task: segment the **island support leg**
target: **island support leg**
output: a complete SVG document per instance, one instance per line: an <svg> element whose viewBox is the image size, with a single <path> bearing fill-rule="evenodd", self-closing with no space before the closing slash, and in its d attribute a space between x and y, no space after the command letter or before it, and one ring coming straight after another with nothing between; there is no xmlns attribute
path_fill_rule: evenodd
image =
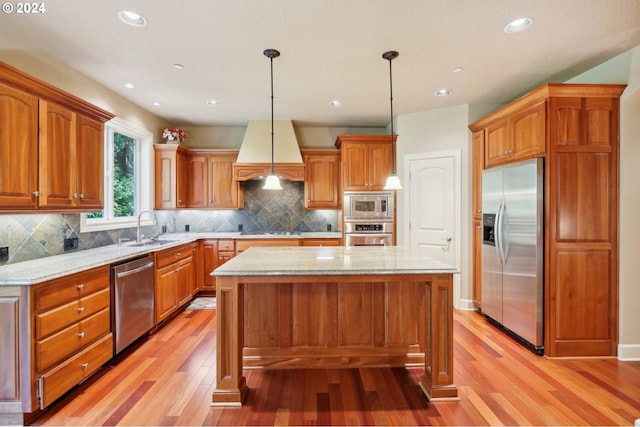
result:
<svg viewBox="0 0 640 427"><path fill-rule="evenodd" d="M453 383L453 275L449 274L431 276L432 280L426 283L426 329L425 370L420 380L419 385L427 397L431 400L456 398L458 394L457 388Z"/></svg>
<svg viewBox="0 0 640 427"><path fill-rule="evenodd" d="M216 338L217 345L216 352L216 387L212 396L212 406L241 406L248 390L243 372L242 354L244 329L244 288L234 277L218 277L216 285L216 317L217 321Z"/></svg>

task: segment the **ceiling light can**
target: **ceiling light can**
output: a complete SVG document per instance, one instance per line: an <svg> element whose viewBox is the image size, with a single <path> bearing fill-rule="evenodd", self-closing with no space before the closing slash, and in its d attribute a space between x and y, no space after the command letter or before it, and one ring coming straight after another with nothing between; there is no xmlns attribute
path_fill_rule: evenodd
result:
<svg viewBox="0 0 640 427"><path fill-rule="evenodd" d="M533 19L529 17L523 17L525 18L520 18L513 20L507 24L504 28L504 33L516 33L521 32L529 28L533 23Z"/></svg>
<svg viewBox="0 0 640 427"><path fill-rule="evenodd" d="M137 27L143 27L147 24L147 20L141 15L135 12L126 10L122 10L117 13L118 18L123 22L129 25Z"/></svg>
<svg viewBox="0 0 640 427"><path fill-rule="evenodd" d="M453 92L449 89L448 89L444 88L446 89L441 89L436 91L435 94L437 96L447 96L451 94Z"/></svg>

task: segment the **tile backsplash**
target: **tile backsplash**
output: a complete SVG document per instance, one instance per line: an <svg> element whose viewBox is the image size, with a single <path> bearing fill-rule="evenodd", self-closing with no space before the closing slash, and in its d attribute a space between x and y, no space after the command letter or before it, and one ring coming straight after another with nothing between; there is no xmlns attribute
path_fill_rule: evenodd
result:
<svg viewBox="0 0 640 427"><path fill-rule="evenodd" d="M168 233L183 232L188 224L190 232L237 232L241 223L244 231L256 232L263 231L285 231L318 232L326 231L328 224L335 231L339 230L341 210L304 210L304 182L282 181L283 191L263 190L263 181L246 181L244 188L244 210L163 210L155 211L159 225L142 227L145 235L160 234L164 224ZM26 214L22 215L0 215L0 247L9 246L9 261L0 261L0 265L30 260L63 253L63 243L65 238L78 237L78 250L88 249L117 243L119 238L136 239L136 228L131 228L85 233L80 232L80 214Z"/></svg>

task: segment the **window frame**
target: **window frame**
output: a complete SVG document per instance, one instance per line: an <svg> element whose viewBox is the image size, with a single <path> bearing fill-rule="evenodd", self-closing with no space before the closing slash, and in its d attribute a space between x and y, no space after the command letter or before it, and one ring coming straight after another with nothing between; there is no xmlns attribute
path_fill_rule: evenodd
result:
<svg viewBox="0 0 640 427"><path fill-rule="evenodd" d="M136 140L136 171L135 198L136 202L135 213L153 209L153 133L137 128L116 117L104 124L104 175L103 210L106 216L102 218L88 218L86 213L80 214L80 232L89 232L120 229L133 227L137 227L137 216L122 217L116 218L112 216L114 199L113 192L113 173L114 161L113 156L114 134L118 133ZM146 215L141 219L141 225L153 225L153 219Z"/></svg>

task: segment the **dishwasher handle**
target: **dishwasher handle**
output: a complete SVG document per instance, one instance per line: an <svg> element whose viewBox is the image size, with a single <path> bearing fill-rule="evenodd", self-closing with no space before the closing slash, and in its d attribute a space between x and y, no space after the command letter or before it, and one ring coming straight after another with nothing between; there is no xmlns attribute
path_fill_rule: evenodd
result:
<svg viewBox="0 0 640 427"><path fill-rule="evenodd" d="M120 278L135 274L141 271L152 267L154 263L152 261L148 263L134 269L125 271L123 272L119 272L115 274L116 278Z"/></svg>

